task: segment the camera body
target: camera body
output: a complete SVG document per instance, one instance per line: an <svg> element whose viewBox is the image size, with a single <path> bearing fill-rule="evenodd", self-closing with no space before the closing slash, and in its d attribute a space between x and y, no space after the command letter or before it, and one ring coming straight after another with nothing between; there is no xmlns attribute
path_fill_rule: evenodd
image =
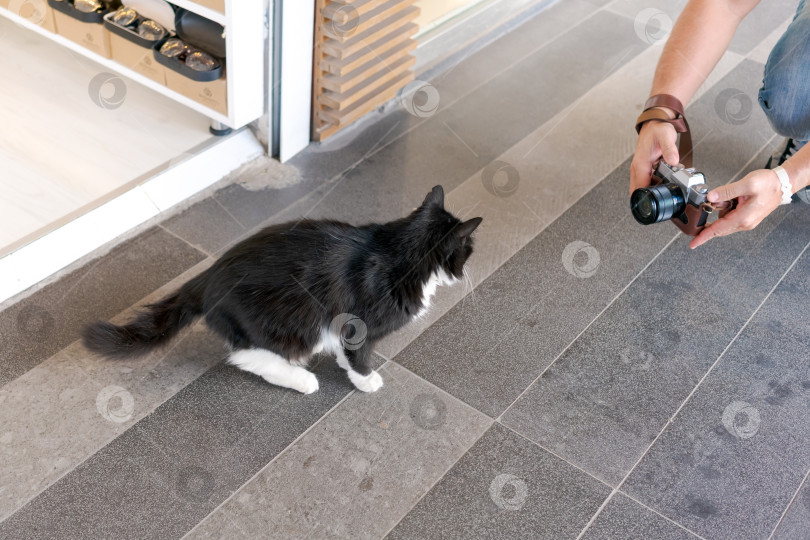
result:
<svg viewBox="0 0 810 540"><path fill-rule="evenodd" d="M660 160L653 174L651 187L636 189L631 196L631 211L638 222L644 224L656 223L670 219L685 235L696 236L705 227L708 217L717 207L708 202L707 197L709 190L703 174L692 168L685 168L681 166L671 166Z"/></svg>

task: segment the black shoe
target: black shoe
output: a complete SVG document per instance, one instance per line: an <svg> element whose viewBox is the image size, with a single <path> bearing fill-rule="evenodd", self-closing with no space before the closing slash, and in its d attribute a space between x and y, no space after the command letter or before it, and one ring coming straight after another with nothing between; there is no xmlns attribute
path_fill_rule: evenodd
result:
<svg viewBox="0 0 810 540"><path fill-rule="evenodd" d="M765 168L771 169L781 165L795 153L800 147L792 138L787 138L783 144L779 146L775 152L770 157Z"/></svg>

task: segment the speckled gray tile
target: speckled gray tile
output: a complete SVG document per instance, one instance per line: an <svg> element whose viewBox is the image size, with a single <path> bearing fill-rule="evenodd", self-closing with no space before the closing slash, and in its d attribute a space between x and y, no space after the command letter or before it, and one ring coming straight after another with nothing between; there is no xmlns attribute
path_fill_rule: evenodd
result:
<svg viewBox="0 0 810 540"><path fill-rule="evenodd" d="M610 493L609 488L539 447L496 423L389 534L388 539L425 538L468 539L473 538L501 539L512 538L575 538Z"/></svg>
<svg viewBox="0 0 810 540"><path fill-rule="evenodd" d="M745 55L753 49L775 29L786 20L794 16L798 2L797 0L775 0L766 2L760 2L742 22L738 28L729 46L729 50ZM617 0L609 5L607 9L635 20L639 25L639 29L644 29L646 23L650 35L654 38L658 37L662 29L669 31L686 4L686 0ZM657 14L664 14L663 18Z"/></svg>
<svg viewBox="0 0 810 540"><path fill-rule="evenodd" d="M794 499L775 532L773 536L773 540L805 540L810 537L810 485L805 480L805 483Z"/></svg>
<svg viewBox="0 0 810 540"><path fill-rule="evenodd" d="M108 318L128 307L185 270L205 258L204 254L160 228L152 228L113 249L110 253L77 270L0 313L0 333L3 337L3 345L0 351L0 387L29 370L78 338L81 327L92 320Z"/></svg>
<svg viewBox="0 0 810 540"><path fill-rule="evenodd" d="M624 540L697 540L699 537L644 507L621 493L617 493L599 515L582 538L586 540L612 540L620 538Z"/></svg>
<svg viewBox="0 0 810 540"><path fill-rule="evenodd" d="M269 187L248 189L237 182L225 187L216 192L213 196L220 205L228 212L230 216L246 229L254 228L316 189L318 185L305 177L300 183L284 188L273 188Z"/></svg>
<svg viewBox="0 0 810 540"><path fill-rule="evenodd" d="M166 221L162 226L187 242L209 254L216 253L246 232L245 228L234 220L228 212L213 197L209 197L191 207L180 214Z"/></svg>
<svg viewBox="0 0 810 540"><path fill-rule="evenodd" d="M189 538L223 538L238 535L244 538L380 538L398 522L431 487L491 425L492 421L393 363L388 363L380 371L385 381L383 389L373 394L356 393L334 410L194 529Z"/></svg>
<svg viewBox="0 0 810 540"><path fill-rule="evenodd" d="M0 538L49 538L53 536L91 538L129 537L150 538L179 537L190 529L353 389L345 374L331 359L324 359L315 369L321 384L320 391L306 396L270 385L253 375L222 365L207 372L0 524Z"/></svg>
<svg viewBox="0 0 810 540"><path fill-rule="evenodd" d="M771 0L760 2L742 22L738 28L729 46L730 50L743 54L749 53L774 30L787 20L794 18L799 0Z"/></svg>
<svg viewBox="0 0 810 540"><path fill-rule="evenodd" d="M765 538L771 533L810 467L810 422L807 411L810 406L810 366L807 361L810 342L806 330L808 323L807 305L810 300L810 255L806 253L769 298L630 476L623 488L631 496L705 537L730 539ZM802 220L783 233L801 237L798 231L809 226ZM750 283L738 280L738 290L749 294ZM787 244L789 239L773 237L767 243ZM810 209L794 203L795 208L808 217ZM772 254L769 248L759 259ZM775 267L771 272L775 275L782 275Z"/></svg>
<svg viewBox="0 0 810 540"><path fill-rule="evenodd" d="M89 354L77 341L0 389L0 516L0 521L9 516L122 433L191 381L224 359L227 353L223 341L203 326L197 326L177 339L169 349L135 360L110 361Z"/></svg>
<svg viewBox="0 0 810 540"><path fill-rule="evenodd" d="M449 192L502 153L641 52L647 45L636 38L629 19L601 11L578 26L577 31L564 34L448 108L433 115L417 129L371 156L346 174L335 188L307 210L313 216L355 215L357 220L385 220L414 208L432 186L440 183Z"/></svg>
<svg viewBox="0 0 810 540"><path fill-rule="evenodd" d="M810 239L810 209L794 206L776 211L754 231L725 238L696 251L689 251L686 238L681 238L668 248L513 406L503 417L503 422L612 485L617 485L640 457L672 415Z"/></svg>

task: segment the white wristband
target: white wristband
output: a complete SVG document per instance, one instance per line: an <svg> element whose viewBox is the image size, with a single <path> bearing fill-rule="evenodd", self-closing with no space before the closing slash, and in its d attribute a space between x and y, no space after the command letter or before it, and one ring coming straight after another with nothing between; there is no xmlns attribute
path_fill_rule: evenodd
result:
<svg viewBox="0 0 810 540"><path fill-rule="evenodd" d="M788 174L782 166L778 166L772 169L776 174L781 184L782 198L781 203L782 205L792 203L792 186L790 182Z"/></svg>

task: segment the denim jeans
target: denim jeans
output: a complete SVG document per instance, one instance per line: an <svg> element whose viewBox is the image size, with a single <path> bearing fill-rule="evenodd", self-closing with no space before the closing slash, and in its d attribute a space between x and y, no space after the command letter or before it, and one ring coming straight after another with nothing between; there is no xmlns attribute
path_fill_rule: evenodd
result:
<svg viewBox="0 0 810 540"><path fill-rule="evenodd" d="M771 52L765 67L762 87L759 92L759 102L776 133L793 139L800 145L810 139L810 2L801 0L794 18Z"/></svg>

